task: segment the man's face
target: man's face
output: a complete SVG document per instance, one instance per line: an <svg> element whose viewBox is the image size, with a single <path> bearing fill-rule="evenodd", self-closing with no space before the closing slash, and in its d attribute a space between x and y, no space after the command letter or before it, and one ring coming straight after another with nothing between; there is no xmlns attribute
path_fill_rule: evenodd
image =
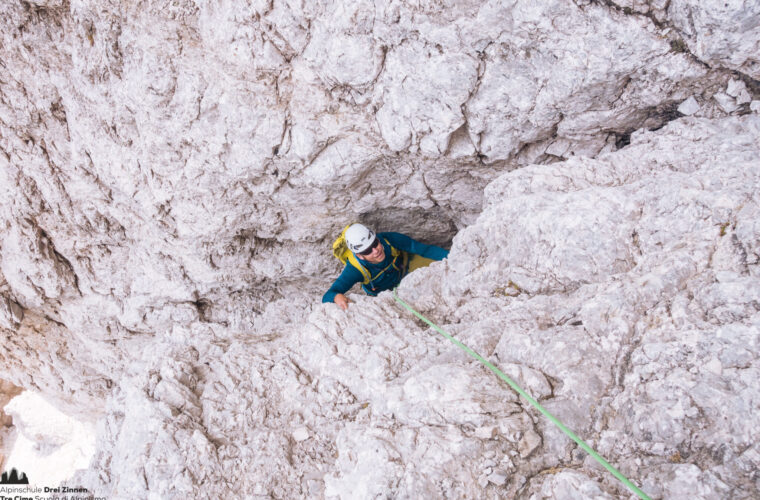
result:
<svg viewBox="0 0 760 500"><path fill-rule="evenodd" d="M371 263L379 263L383 261L385 257L384 248L376 237L375 243L370 253L366 255L359 255L360 258L367 261Z"/></svg>

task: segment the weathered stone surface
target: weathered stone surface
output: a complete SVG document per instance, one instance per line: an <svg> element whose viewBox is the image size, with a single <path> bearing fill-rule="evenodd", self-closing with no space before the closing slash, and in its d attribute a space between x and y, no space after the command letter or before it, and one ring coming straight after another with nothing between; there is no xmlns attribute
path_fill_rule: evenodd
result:
<svg viewBox="0 0 760 500"><path fill-rule="evenodd" d="M757 348L760 289L757 285L758 193L757 144L760 122L756 114L728 120L682 119L658 131L635 134L629 147L600 157L514 170L488 185L484 214L455 238L450 259L408 276L399 293L461 339L511 373L565 423L581 435L654 498L724 496L751 498L756 489L758 423L751 409L759 393ZM246 494L281 494L295 490L328 497L370 497L374 495L444 497L509 497L521 492L561 498L622 496L625 489L547 421L533 416L516 395L432 330L421 327L385 294L373 299L356 295L347 313L331 305L308 305L303 310L284 300L270 304L258 330L229 339L214 337L210 327L174 328L172 341L196 346L182 350L160 342L134 366L148 369L122 381L110 404L96 461L81 480L97 489L168 495L170 486L189 494L233 491L233 486L217 479L222 469ZM159 463L165 467L145 485L128 479L143 466L156 470ZM303 441L293 430L320 429ZM528 254L512 235L518 233L532 250ZM250 469L269 471L266 475L245 474ZM584 234L591 223L599 237Z"/></svg>
<svg viewBox="0 0 760 500"><path fill-rule="evenodd" d="M730 68L745 74L754 79L760 78L760 4L751 0L711 0L705 1L683 0L672 0L667 7L669 23L675 26L686 41L691 51L698 58L711 66L716 64Z"/></svg>
<svg viewBox="0 0 760 500"><path fill-rule="evenodd" d="M513 377L655 497L670 498L696 484L688 498L752 498L758 489L757 406L758 263L760 259L757 87L758 22L753 2L636 1L630 2L343 2L240 1L148 3L44 0L0 5L0 339L0 375L18 385L40 391L58 406L86 420L99 420L99 447L91 467L75 479L98 493L136 497L211 496L409 497L620 496L623 490L496 379L400 311L387 294L375 299L357 297L347 314L316 301L339 268L327 250L336 232L352 219L452 247L451 258L407 278L400 293Z"/></svg>

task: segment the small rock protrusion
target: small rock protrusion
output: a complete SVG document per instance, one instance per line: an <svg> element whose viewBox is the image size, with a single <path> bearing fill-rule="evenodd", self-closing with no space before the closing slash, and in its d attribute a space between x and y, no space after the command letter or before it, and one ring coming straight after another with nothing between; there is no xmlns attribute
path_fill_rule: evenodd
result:
<svg viewBox="0 0 760 500"><path fill-rule="evenodd" d="M523 436L520 440L518 444L518 450L521 458L526 458L532 454L541 444L541 437L534 430L530 429Z"/></svg>
<svg viewBox="0 0 760 500"><path fill-rule="evenodd" d="M741 91L739 95L736 98L736 103L739 105L743 105L751 102L752 98L748 91L746 89Z"/></svg>
<svg viewBox="0 0 760 500"><path fill-rule="evenodd" d="M746 84L742 80L734 79L730 79L727 85L726 94L735 98L739 97L741 93L747 91Z"/></svg>
<svg viewBox="0 0 760 500"><path fill-rule="evenodd" d="M483 488L484 488L488 485L489 481L488 476L487 476L484 474L478 478L478 484Z"/></svg>
<svg viewBox="0 0 760 500"><path fill-rule="evenodd" d="M20 324L24 316L24 311L22 307L10 298L6 297L0 296L0 326L9 329L14 329Z"/></svg>
<svg viewBox="0 0 760 500"><path fill-rule="evenodd" d="M738 109L735 99L728 95L724 93L718 92L713 97L723 111L727 113L731 113L737 109Z"/></svg>
<svg viewBox="0 0 760 500"><path fill-rule="evenodd" d="M492 483L498 486L503 486L506 482L508 476L505 472L501 471L497 471L487 476L488 482Z"/></svg>
<svg viewBox="0 0 760 500"><path fill-rule="evenodd" d="M299 427L292 432L292 436L295 441L297 442L301 442L307 440L310 436L307 428L305 427Z"/></svg>
<svg viewBox="0 0 760 500"><path fill-rule="evenodd" d="M691 96L680 104L677 108L678 112L686 116L690 116L694 114L700 110L700 106L695 98Z"/></svg>
<svg viewBox="0 0 760 500"><path fill-rule="evenodd" d="M492 439L497 433L497 426L483 426L485 427L480 427L475 430L475 436L480 439Z"/></svg>

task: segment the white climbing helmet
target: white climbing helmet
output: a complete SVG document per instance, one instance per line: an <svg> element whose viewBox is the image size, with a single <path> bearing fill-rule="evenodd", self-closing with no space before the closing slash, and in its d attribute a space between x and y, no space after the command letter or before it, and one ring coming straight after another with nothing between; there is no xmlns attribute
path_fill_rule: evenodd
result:
<svg viewBox="0 0 760 500"><path fill-rule="evenodd" d="M345 238L348 248L355 253L359 253L367 249L373 244L376 237L375 233L365 226L359 223L354 223L345 231Z"/></svg>

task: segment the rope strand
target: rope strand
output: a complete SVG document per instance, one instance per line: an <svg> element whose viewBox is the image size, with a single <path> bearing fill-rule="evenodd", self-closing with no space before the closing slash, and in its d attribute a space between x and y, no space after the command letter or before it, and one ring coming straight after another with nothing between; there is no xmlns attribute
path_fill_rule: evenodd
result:
<svg viewBox="0 0 760 500"><path fill-rule="evenodd" d="M652 500L648 496L572 431L521 388L510 378L487 360L432 322L413 308L398 296L395 287L393 293L393 298L414 315L426 323L489 369L538 410L599 463L639 497L643 500Z"/></svg>

